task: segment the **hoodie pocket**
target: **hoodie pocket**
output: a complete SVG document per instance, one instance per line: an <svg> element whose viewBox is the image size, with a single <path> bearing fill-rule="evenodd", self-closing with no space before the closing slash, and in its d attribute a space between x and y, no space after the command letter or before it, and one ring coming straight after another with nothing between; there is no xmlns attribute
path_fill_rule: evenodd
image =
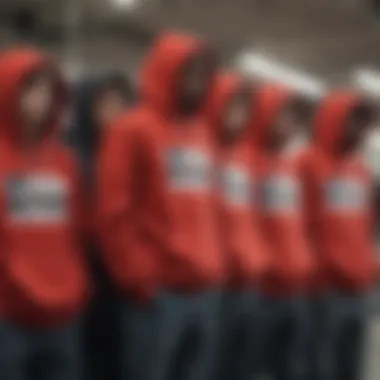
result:
<svg viewBox="0 0 380 380"><path fill-rule="evenodd" d="M84 253L80 252L79 247L62 231L53 231L48 232L26 231L17 234L11 244L7 263L11 285L15 292L27 302L44 309L61 309L69 308L83 301L89 290L89 274L84 261Z"/></svg>

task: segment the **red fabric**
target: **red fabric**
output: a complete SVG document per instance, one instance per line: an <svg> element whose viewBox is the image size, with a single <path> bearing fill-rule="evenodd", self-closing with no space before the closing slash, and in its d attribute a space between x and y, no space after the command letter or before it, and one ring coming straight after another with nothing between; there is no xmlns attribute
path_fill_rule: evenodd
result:
<svg viewBox="0 0 380 380"><path fill-rule="evenodd" d="M358 154L354 153L343 156L339 154L339 144L344 133L345 122L351 110L363 100L357 94L346 92L337 92L331 94L325 99L317 113L315 122L314 143L299 159L308 196L307 203L308 234L312 240L319 268L317 280L314 286L316 291L333 288L352 291L366 290L372 284L375 268L375 255L373 249L373 224L370 190L371 186L370 175ZM354 182L362 186L366 195L366 200L359 208L353 209L347 204L342 208L333 208L329 205L325 190L330 180L338 178Z"/></svg>
<svg viewBox="0 0 380 380"><path fill-rule="evenodd" d="M199 190L174 188L167 165L173 148L194 150L213 160L213 148L210 133L204 122L196 117L190 120L182 120L175 115L175 84L181 69L188 59L202 47L203 43L187 36L166 34L156 42L143 70L142 97L144 102L137 108L127 113L113 126L101 149L99 171L99 207L102 239L104 243L107 265L120 287L141 300L148 300L154 295L159 285L191 290L219 282L223 271L215 223L215 211L212 189Z"/></svg>
<svg viewBox="0 0 380 380"><path fill-rule="evenodd" d="M256 151L254 162L259 173L262 190L268 179L284 180L290 182L297 190L295 194L296 205L281 209L274 208L266 210L264 204L261 223L266 241L271 262L269 270L263 281L263 291L271 295L287 295L303 291L307 286L309 277L312 272L313 265L307 241L305 237L302 197L302 188L300 188L300 172L294 156L285 152L270 153L266 148L269 130L279 111L291 101L292 95L289 91L276 85L268 84L261 88L256 97L255 116L253 122L253 140Z"/></svg>
<svg viewBox="0 0 380 380"><path fill-rule="evenodd" d="M2 181L0 192L0 201L1 217L0 222L1 256L0 314L7 318L29 324L55 324L75 315L82 309L89 294L89 279L85 264L82 248L83 239L87 233L86 208L77 168L70 155L59 143L58 129L62 112L64 108L64 87L57 71L46 57L33 50L10 50L0 58L0 149L0 170ZM18 102L23 83L30 75L42 69L50 70L57 80L57 100L44 135L36 148L32 151L27 151L20 143L20 133L23 126L18 111ZM67 216L53 224L47 219L37 221L29 219L15 221L8 186L12 179L36 178L35 176L57 180L64 185L67 195L64 199Z"/></svg>
<svg viewBox="0 0 380 380"><path fill-rule="evenodd" d="M232 97L242 89L244 82L241 78L231 73L220 73L215 82L207 108L207 115L218 145L217 153L218 157L218 203L219 217L218 222L221 240L226 262L228 283L231 288L250 287L257 285L266 268L268 261L261 230L258 224L257 195L254 191L255 173L252 172L252 161L253 157L248 127L242 137L231 145L222 144L220 138L221 128L223 113ZM248 200L245 193L236 198L229 193L234 190L229 186L241 186L238 190L245 192L247 186L249 190ZM233 175L243 176L243 184L231 183Z"/></svg>

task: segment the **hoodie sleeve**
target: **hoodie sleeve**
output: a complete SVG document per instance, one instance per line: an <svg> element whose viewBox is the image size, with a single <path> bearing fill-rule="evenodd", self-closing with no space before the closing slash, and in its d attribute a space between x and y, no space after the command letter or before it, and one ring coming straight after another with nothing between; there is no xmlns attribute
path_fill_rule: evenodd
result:
<svg viewBox="0 0 380 380"><path fill-rule="evenodd" d="M315 235L316 229L317 218L316 217L316 209L318 206L318 199L313 181L310 175L310 170L313 170L312 167L313 166L309 158L309 152L301 152L296 159L296 165L300 180L302 189L302 219L306 237L310 244L314 246L318 240Z"/></svg>
<svg viewBox="0 0 380 380"><path fill-rule="evenodd" d="M268 216L263 216L269 222L266 226L266 236L269 246L273 246L271 261L271 270L276 276L280 277L288 283L301 284L307 282L312 270L312 258L310 252L309 238L307 233L305 233L305 210L301 202L300 208L297 204L293 211L288 214L281 211L271 211ZM299 167L296 157L289 162L292 166L292 172L294 176L299 177ZM297 195L302 202L303 194L302 190ZM279 249L283 254L277 255Z"/></svg>
<svg viewBox="0 0 380 380"><path fill-rule="evenodd" d="M319 229L319 216L321 205L321 201L317 182L315 179L315 173L319 170L315 155L313 151L308 150L302 152L298 157L298 162L297 160L303 191L303 223L305 231L305 236L309 245L313 267L313 273L317 279L321 275L322 267L321 257L322 247L320 246Z"/></svg>
<svg viewBox="0 0 380 380"><path fill-rule="evenodd" d="M146 295L153 291L154 267L151 253L141 237L141 228L136 209L135 195L136 181L139 176L137 172L140 145L138 136L128 120L123 119L118 121L116 125L111 127L109 132L103 142L100 151L97 175L99 232L103 247L105 263L113 278L122 288L137 291L142 291Z"/></svg>
<svg viewBox="0 0 380 380"><path fill-rule="evenodd" d="M71 202L72 206L72 221L73 219L72 228L79 242L84 250L88 246L89 240L94 227L91 223L92 219L90 213L90 205L85 195L85 190L78 162L73 158L69 156L69 163L70 171L72 174L72 198Z"/></svg>

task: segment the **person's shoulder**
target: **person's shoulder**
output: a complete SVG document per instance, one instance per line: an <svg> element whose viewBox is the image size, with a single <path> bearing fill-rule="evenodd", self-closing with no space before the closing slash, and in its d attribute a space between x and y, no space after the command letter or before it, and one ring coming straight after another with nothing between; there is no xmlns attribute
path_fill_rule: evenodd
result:
<svg viewBox="0 0 380 380"><path fill-rule="evenodd" d="M309 145L311 146L306 146L294 153L293 162L298 171L302 174L310 173L315 171L319 168L321 160L321 156L319 150L315 146Z"/></svg>
<svg viewBox="0 0 380 380"><path fill-rule="evenodd" d="M121 114L113 124L111 128L113 134L128 135L140 135L149 134L158 129L159 125L159 122L153 113L146 109L142 107L137 107L132 109L127 110Z"/></svg>
<svg viewBox="0 0 380 380"><path fill-rule="evenodd" d="M64 143L66 142L59 141L58 143L57 141L56 151L58 159L58 161L62 167L66 170L67 168L69 171L76 170L78 166L79 168L79 160L77 152L75 148L76 147L74 147L70 145Z"/></svg>
<svg viewBox="0 0 380 380"><path fill-rule="evenodd" d="M312 165L312 163L319 160L319 156L320 156L318 148L312 145L308 145L308 146L303 147L296 152L294 154L294 159L298 162L303 165Z"/></svg>

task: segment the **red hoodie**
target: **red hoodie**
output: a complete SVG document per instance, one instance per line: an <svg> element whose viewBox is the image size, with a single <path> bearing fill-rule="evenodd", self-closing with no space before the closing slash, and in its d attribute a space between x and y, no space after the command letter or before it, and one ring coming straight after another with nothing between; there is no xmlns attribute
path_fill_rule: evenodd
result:
<svg viewBox="0 0 380 380"><path fill-rule="evenodd" d="M270 295L288 295L301 292L305 289L311 269L311 258L304 231L303 208L303 194L299 169L294 157L291 153L284 151L276 153L271 152L266 149L269 128L275 121L278 112L292 100L292 94L286 90L275 85L264 85L256 95L256 105L253 126L253 141L257 154L254 160L256 167L260 169L260 178L263 231L267 242L271 259L271 266L263 284L264 291Z"/></svg>
<svg viewBox="0 0 380 380"><path fill-rule="evenodd" d="M372 217L370 194L371 183L370 176L359 154L355 153L344 155L339 154L339 144L344 133L345 123L351 110L364 100L352 93L337 92L329 95L323 102L316 116L313 146L300 157L308 198L308 232L313 242L315 253L318 260L319 272L317 288L323 290L363 291L371 286L375 267L375 262Z"/></svg>
<svg viewBox="0 0 380 380"><path fill-rule="evenodd" d="M60 135L58 130L63 109L63 85L57 71L48 59L33 50L12 50L3 54L0 60L0 173L2 180L0 191L0 240L1 250L0 313L3 317L26 324L50 324L61 323L77 314L83 307L89 291L89 281L82 250L82 246L85 229L85 208L77 168L70 155L59 143ZM55 105L44 135L35 150L27 151L21 144L20 138L22 125L17 111L19 96L26 81L33 73L45 69L55 74L58 83L56 95L58 100Z"/></svg>
<svg viewBox="0 0 380 380"><path fill-rule="evenodd" d="M176 93L175 88L181 69L191 56L203 48L203 43L190 37L176 34L164 34L156 43L148 59L143 74L142 90L143 104L136 109L126 113L111 130L102 148L99 169L99 199L101 228L108 267L120 287L139 298L150 298L159 286L172 287L178 290L192 290L219 283L222 272L221 254L217 242L215 206L212 182L212 175L214 156L210 131L198 117L185 120L178 116L175 109Z"/></svg>
<svg viewBox="0 0 380 380"><path fill-rule="evenodd" d="M217 170L219 179L218 198L219 220L220 238L226 258L228 273L229 285L233 288L250 287L257 284L266 267L267 257L261 232L258 222L259 217L254 190L254 179L252 171L252 148L248 129L240 139L230 145L221 144L220 139L223 113L231 100L245 85L243 79L232 73L224 73L219 75L214 86L207 108L209 122L215 134L218 145L218 166Z"/></svg>

